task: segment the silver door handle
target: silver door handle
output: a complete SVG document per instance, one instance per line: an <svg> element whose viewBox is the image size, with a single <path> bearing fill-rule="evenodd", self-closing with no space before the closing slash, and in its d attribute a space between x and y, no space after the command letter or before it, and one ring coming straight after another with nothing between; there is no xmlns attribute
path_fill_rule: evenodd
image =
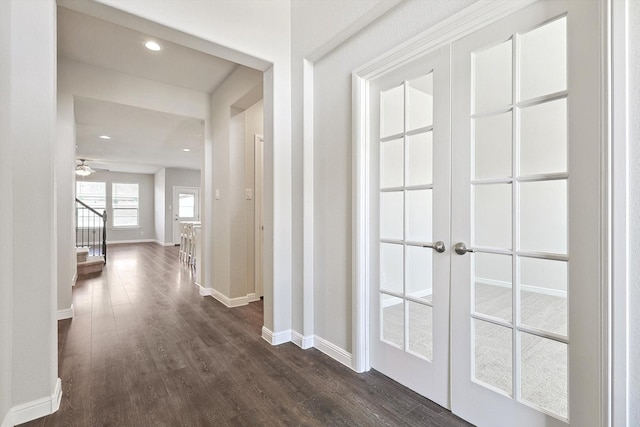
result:
<svg viewBox="0 0 640 427"><path fill-rule="evenodd" d="M467 248L464 242L459 242L455 244L453 248L456 253L460 255L464 255L468 252L475 252L475 250L470 248Z"/></svg>
<svg viewBox="0 0 640 427"><path fill-rule="evenodd" d="M436 252L441 253L445 252L446 248L445 243L442 241L437 241L434 243L422 245L424 246L422 247L434 249Z"/></svg>

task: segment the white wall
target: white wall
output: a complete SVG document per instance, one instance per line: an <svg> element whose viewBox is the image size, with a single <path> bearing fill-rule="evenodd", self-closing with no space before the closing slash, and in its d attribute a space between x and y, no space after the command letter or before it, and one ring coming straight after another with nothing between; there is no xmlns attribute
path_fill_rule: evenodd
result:
<svg viewBox="0 0 640 427"><path fill-rule="evenodd" d="M57 105L57 135L55 155L56 161L56 169L57 233L58 241L57 245L58 263L58 310L70 310L72 303L72 287L75 282L77 270L77 265L74 234L75 226L75 138L74 100L70 93L62 92L58 94Z"/></svg>
<svg viewBox="0 0 640 427"><path fill-rule="evenodd" d="M140 240L147 241L156 239L155 232L154 207L154 175L148 174L122 173L116 172L97 171L84 179L78 178L78 181L97 182L106 182L106 207L108 219L107 222L107 243L127 242ZM139 226L135 227L113 227L113 216L111 208L112 204L112 183L137 183L139 186Z"/></svg>
<svg viewBox="0 0 640 427"><path fill-rule="evenodd" d="M212 114L211 122L213 147L212 159L213 165L213 188L221 194L219 199L213 201L213 288L227 297L233 298L246 295L246 279L242 280L242 292L236 284L232 285L232 271L236 272L241 268L246 268L246 254L242 249L238 250L238 239L246 241L244 222L238 228L237 219L241 197L244 201L244 179L245 169L244 144L244 121L238 114L232 121L232 113L237 111L236 103L245 99L246 95L254 92L255 87L261 85L262 73L241 66L235 70L220 87L215 90L211 96Z"/></svg>
<svg viewBox="0 0 640 427"><path fill-rule="evenodd" d="M637 167L640 163L640 96L640 45L640 1L628 1L629 30L627 44L629 51L629 67L628 71L629 83L628 91L630 103L628 115L629 121L629 135L628 142L629 146L628 171L630 172L629 193L629 246L630 250L628 255L629 269L629 292L628 297L629 305L629 367L628 386L630 391L629 398L629 409L630 413L629 426L636 426L640 424L640 305L636 303L640 300L640 252L640 172Z"/></svg>
<svg viewBox="0 0 640 427"><path fill-rule="evenodd" d="M0 348L0 426L8 415L12 405L11 394L12 361L11 359L13 343L12 331L13 295L13 202L12 162L11 121L9 115L12 109L11 101L13 96L11 79L12 61L12 35L13 29L11 25L13 2L0 2L0 93L4 94L0 100L0 193L6 202L0 203L0 340L3 344Z"/></svg>
<svg viewBox="0 0 640 427"><path fill-rule="evenodd" d="M55 1L40 2L6 1L0 7L1 23L0 37L1 89L0 105L2 130L0 163L3 201L0 213L2 220L0 246L2 255L0 292L1 320L0 332L2 343L0 354L0 421L4 420L8 404L14 406L40 399L48 400L54 392L57 376L57 292L54 172L56 87L56 54ZM20 165L31 165L27 169Z"/></svg>
<svg viewBox="0 0 640 427"><path fill-rule="evenodd" d="M158 243L162 244L167 242L165 234L166 213L165 211L166 207L165 192L166 169L162 169L154 175L154 222L155 238Z"/></svg>
<svg viewBox="0 0 640 427"><path fill-rule="evenodd" d="M193 170L178 168L165 168L165 194L164 196L165 204L163 208L165 220L164 243L173 243L174 211L175 208L173 198L173 189L175 186L188 187L200 187L201 175L199 170Z"/></svg>
<svg viewBox="0 0 640 427"><path fill-rule="evenodd" d="M414 1L405 1L346 42L316 62L314 68L314 136L315 246L315 334L351 353L352 311L352 258L351 254L352 183L351 73L354 69L465 7L473 1ZM313 16L304 15L294 17L302 30Z"/></svg>
<svg viewBox="0 0 640 427"><path fill-rule="evenodd" d="M260 102L233 116L231 120L230 141L230 181L231 239L230 243L231 265L230 275L231 281L231 287L230 298L242 297L255 292L254 219L255 199L247 200L245 190L250 189L255 195L254 178L254 135L263 133L263 106Z"/></svg>

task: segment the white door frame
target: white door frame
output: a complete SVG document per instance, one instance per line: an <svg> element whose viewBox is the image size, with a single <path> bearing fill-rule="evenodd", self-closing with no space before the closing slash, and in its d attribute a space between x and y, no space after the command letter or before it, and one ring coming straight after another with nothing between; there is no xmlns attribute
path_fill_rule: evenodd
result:
<svg viewBox="0 0 640 427"><path fill-rule="evenodd" d="M354 198L352 222L353 226L353 343L353 369L360 373L371 369L369 334L370 243L366 224L371 214L370 188L368 180L370 169L369 159L372 142L369 138L369 82L405 64L474 32L535 2L531 0L516 2L508 1L478 2L404 43L397 48L355 70L352 74L353 142L353 190ZM600 31L593 31L603 49L593 54L600 66L596 71L600 76L599 97L594 106L600 118L600 153L602 157L601 168L595 182L600 191L600 206L594 209L600 220L600 258L596 267L599 272L601 300L598 309L595 336L601 336L601 354L596 355L599 364L601 391L598 407L591 413L598 413L599 425L608 425L609 413L608 403L611 389L609 366L611 349L607 343L611 333L608 306L608 297L611 287L609 264L611 260L609 245L611 183L609 179L610 161L607 155L611 144L608 128L608 79L607 68L610 42L607 24L607 10L611 0L593 3L599 17Z"/></svg>
<svg viewBox="0 0 640 427"><path fill-rule="evenodd" d="M264 194L264 136L256 134L254 137L254 290L256 299L260 299L264 294L264 263L263 251L264 243L264 206L263 202Z"/></svg>

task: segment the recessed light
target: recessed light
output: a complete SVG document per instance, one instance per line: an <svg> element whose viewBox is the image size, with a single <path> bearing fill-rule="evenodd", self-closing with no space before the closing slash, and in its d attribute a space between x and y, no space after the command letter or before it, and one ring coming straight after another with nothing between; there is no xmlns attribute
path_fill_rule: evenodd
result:
<svg viewBox="0 0 640 427"><path fill-rule="evenodd" d="M188 148L185 148L181 151L185 152L189 152L192 151Z"/></svg>
<svg viewBox="0 0 640 427"><path fill-rule="evenodd" d="M102 139L108 140L112 138L111 137L107 135L100 135L99 138Z"/></svg>
<svg viewBox="0 0 640 427"><path fill-rule="evenodd" d="M146 42L145 43L145 47L150 50L153 51L159 51L163 48L156 42L151 40Z"/></svg>

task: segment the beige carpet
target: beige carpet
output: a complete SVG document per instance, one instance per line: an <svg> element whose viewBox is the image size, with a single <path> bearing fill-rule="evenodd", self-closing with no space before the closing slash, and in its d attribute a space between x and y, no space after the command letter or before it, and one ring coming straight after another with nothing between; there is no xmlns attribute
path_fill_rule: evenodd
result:
<svg viewBox="0 0 640 427"><path fill-rule="evenodd" d="M521 351L520 355L521 367L521 398L563 417L567 417L567 345L528 334L521 334ZM511 329L498 326L487 322L474 320L475 350L475 379L512 394L512 356L513 346ZM530 292L521 292L521 321L526 325L561 334L567 334L567 309L566 298ZM430 307L410 302L408 317L409 324L407 337L409 350L431 360L432 356L432 320ZM476 311L511 321L511 289L483 284L478 284L476 288ZM387 306L383 311L383 338L401 347L404 347L404 320L402 304Z"/></svg>

